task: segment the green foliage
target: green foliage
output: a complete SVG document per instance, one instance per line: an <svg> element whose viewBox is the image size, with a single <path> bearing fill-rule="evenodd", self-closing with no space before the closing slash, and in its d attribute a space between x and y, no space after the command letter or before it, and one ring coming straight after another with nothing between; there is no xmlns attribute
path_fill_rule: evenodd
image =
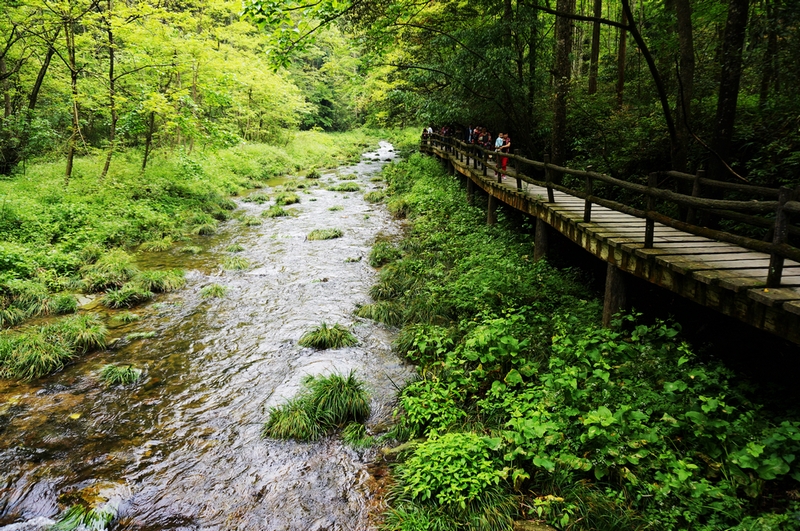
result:
<svg viewBox="0 0 800 531"><path fill-rule="evenodd" d="M355 313L356 316L369 319L391 326L399 326L404 323L403 313L396 303L389 301L377 301L379 302L363 305L358 307Z"/></svg>
<svg viewBox="0 0 800 531"><path fill-rule="evenodd" d="M243 202L251 202L259 204L263 204L269 202L271 199L269 195L265 193L261 192L256 192L247 196L242 199Z"/></svg>
<svg viewBox="0 0 800 531"><path fill-rule="evenodd" d="M31 380L47 375L63 368L65 364L77 355L93 350L105 347L107 331L96 315L76 315L37 328L33 328L17 333L0 335L0 377Z"/></svg>
<svg viewBox="0 0 800 531"><path fill-rule="evenodd" d="M398 259L402 256L400 250L390 242L380 241L375 243L372 248L369 257L369 264L373 267L380 267L388 263Z"/></svg>
<svg viewBox="0 0 800 531"><path fill-rule="evenodd" d="M109 289L101 299L101 303L106 307L115 309L122 308L129 308L133 306L149 300L153 298L156 294L137 283L129 283L118 289Z"/></svg>
<svg viewBox="0 0 800 531"><path fill-rule="evenodd" d="M262 221L257 218L258 217L250 216L245 216L240 219L240 222L245 226L251 227L252 226L258 226L262 224Z"/></svg>
<svg viewBox="0 0 800 531"><path fill-rule="evenodd" d="M335 205L328 208L329 211L339 211L343 210L344 207L340 205Z"/></svg>
<svg viewBox="0 0 800 531"><path fill-rule="evenodd" d="M235 243L237 244L232 244L228 246L225 248L225 252L236 253L244 251L246 249L241 244Z"/></svg>
<svg viewBox="0 0 800 531"><path fill-rule="evenodd" d="M107 529L117 514L117 509L111 504L107 504L99 508L89 509L81 505L74 505L68 508L59 518L55 525L51 528L56 531L75 531L83 529L101 531Z"/></svg>
<svg viewBox="0 0 800 531"><path fill-rule="evenodd" d="M173 243L173 239L170 237L167 237L156 240L146 241L142 243L139 247L139 251L146 252L160 252L165 251L172 247Z"/></svg>
<svg viewBox="0 0 800 531"><path fill-rule="evenodd" d="M343 231L335 228L329 229L316 229L311 231L307 236L307 240L325 240L338 238L343 236Z"/></svg>
<svg viewBox="0 0 800 531"><path fill-rule="evenodd" d="M141 320L141 316L132 312L128 311L123 311L114 316L113 319L118 321L124 324L127 324Z"/></svg>
<svg viewBox="0 0 800 531"><path fill-rule="evenodd" d="M210 284L202 288L200 293L202 298L221 298L225 296L227 292L227 287L217 284Z"/></svg>
<svg viewBox="0 0 800 531"><path fill-rule="evenodd" d="M239 256L226 256L223 260L222 265L224 269L229 270L244 270L249 268L250 264L249 260L243 257Z"/></svg>
<svg viewBox="0 0 800 531"><path fill-rule="evenodd" d="M276 205L271 206L260 214L262 217L269 218L282 217L289 216L291 209L288 210Z"/></svg>
<svg viewBox="0 0 800 531"><path fill-rule="evenodd" d="M335 374L324 376L308 377L303 383L303 387L299 395L291 399L284 405L271 408L269 418L262 429L262 436L284 439L292 438L305 441L317 439L334 429L347 425L351 438L353 431L360 431L351 427L353 423L361 423L370 413L369 396L362 381L355 378L355 374L352 370L347 376ZM359 442L365 442L362 430Z"/></svg>
<svg viewBox="0 0 800 531"><path fill-rule="evenodd" d="M326 189L330 191L341 192L356 192L361 190L360 186L356 183L352 182L346 182L326 187Z"/></svg>
<svg viewBox="0 0 800 531"><path fill-rule="evenodd" d="M149 339L155 337L156 333L153 331L146 331L144 332L133 332L126 335L125 338L128 341L133 341L141 339Z"/></svg>
<svg viewBox="0 0 800 531"><path fill-rule="evenodd" d="M366 430L363 424L356 422L350 422L342 431L342 439L350 446L356 449L367 448L372 447L374 443L374 438L366 434Z"/></svg>
<svg viewBox="0 0 800 531"><path fill-rule="evenodd" d="M127 253L121 250L117 249L108 252L99 257L95 263L82 267L81 272L82 280L86 290L91 293L105 290L113 288L120 288L127 282L139 273L139 269L134 265L132 257Z"/></svg>
<svg viewBox="0 0 800 531"><path fill-rule="evenodd" d="M199 253L202 252L202 248L198 246L195 246L191 245L189 246L185 246L180 249L181 254L190 254L194 255Z"/></svg>
<svg viewBox="0 0 800 531"><path fill-rule="evenodd" d="M133 281L145 290L159 293L173 291L184 286L186 282L185 277L185 272L181 270L163 270L161 271L152 270L140 272Z"/></svg>
<svg viewBox="0 0 800 531"><path fill-rule="evenodd" d="M276 194L275 199L275 206L284 206L299 203L301 198L295 193L287 192Z"/></svg>
<svg viewBox="0 0 800 531"><path fill-rule="evenodd" d="M370 203L380 203L385 199L386 195L384 191L374 190L368 192L364 194L364 200Z"/></svg>
<svg viewBox="0 0 800 531"><path fill-rule="evenodd" d="M319 349L339 348L357 345L358 339L346 328L338 323L330 327L324 322L318 326L304 334L298 342L300 346Z"/></svg>
<svg viewBox="0 0 800 531"><path fill-rule="evenodd" d="M101 379L105 382L107 386L118 385L126 385L134 383L141 378L142 370L130 365L118 366L109 364L102 367L100 374Z"/></svg>
<svg viewBox="0 0 800 531"><path fill-rule="evenodd" d="M321 178L321 173L315 168L311 168L307 173L306 175L306 179L316 180Z"/></svg>

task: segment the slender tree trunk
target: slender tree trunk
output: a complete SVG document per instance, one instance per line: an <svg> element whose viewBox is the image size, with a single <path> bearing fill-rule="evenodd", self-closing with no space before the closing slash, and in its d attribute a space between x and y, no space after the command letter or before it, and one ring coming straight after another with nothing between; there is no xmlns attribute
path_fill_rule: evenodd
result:
<svg viewBox="0 0 800 531"><path fill-rule="evenodd" d="M145 148L141 170L143 172L145 171L151 149L152 144L152 140L155 128L155 112L151 112L148 119L148 127L146 135L146 139Z"/></svg>
<svg viewBox="0 0 800 531"><path fill-rule="evenodd" d="M68 67L70 71L70 82L72 101L72 128L67 148L65 175L65 188L69 185L73 168L77 140L80 134L80 125L78 103L78 71L76 61L76 54L73 23L75 21L71 18L65 18L64 25L66 46L68 63Z"/></svg>
<svg viewBox="0 0 800 531"><path fill-rule="evenodd" d="M589 95L597 93L597 80L599 68L600 34L601 26L599 21L594 21L592 28L592 34L591 47L589 76L588 91ZM593 16L598 19L602 17L602 0L594 0L594 7Z"/></svg>
<svg viewBox="0 0 800 531"><path fill-rule="evenodd" d="M777 0L765 0L767 23L767 45L762 63L763 67L760 83L759 100L759 107L763 109L768 101L770 88L776 73L775 63L777 58L778 46L775 17L777 6Z"/></svg>
<svg viewBox="0 0 800 531"><path fill-rule="evenodd" d="M3 114L6 118L10 116L12 111L11 102L11 98L8 81L6 62L4 56L0 56L0 79L2 79L3 105L4 110Z"/></svg>
<svg viewBox="0 0 800 531"><path fill-rule="evenodd" d="M673 170L684 172L687 170L690 135L688 123L691 117L691 105L693 94L693 83L695 68L692 19L692 12L690 0L673 0L676 14L676 26L679 45L679 65L680 69L679 76L679 88L676 107L677 113L677 125L676 130L678 142L672 161Z"/></svg>
<svg viewBox="0 0 800 531"><path fill-rule="evenodd" d="M113 7L112 0L107 0L107 33L109 53L109 67L108 71L109 89L109 101L111 117L111 121L109 135L109 146L104 165L101 173L100 180L104 180L109 170L115 146L116 133L116 129L118 118L115 95L115 76L114 72L115 60L114 49L115 45L114 40L112 22L112 11Z"/></svg>
<svg viewBox="0 0 800 531"><path fill-rule="evenodd" d="M40 68L29 97L28 109L32 111L36 106L38 100L38 96L42 86L45 77L50 65L52 58L55 53L55 41L58 37L61 30L59 28L53 37L52 41L48 43L48 49L43 62Z"/></svg>
<svg viewBox="0 0 800 531"><path fill-rule="evenodd" d="M554 61L554 82L555 88L554 111L551 152L551 160L553 164L562 165L566 158L567 95L568 97L571 74L571 66L570 55L572 47L573 27L573 21L565 17L556 17L555 33L556 45ZM575 0L557 0L557 11L567 14L574 14Z"/></svg>
<svg viewBox="0 0 800 531"><path fill-rule="evenodd" d="M715 179L723 180L730 174L722 161L729 163L732 139L736 115L740 82L742 70L742 52L745 36L749 6L749 0L730 0L721 54L722 62L717 108L714 124L714 134L711 145L718 157L712 157L709 167L710 176Z"/></svg>
<svg viewBox="0 0 800 531"><path fill-rule="evenodd" d="M623 29L620 29L617 65L617 83L616 88L617 106L621 108L623 104L623 100L625 81L626 51L627 30ZM621 22L624 25L628 24L626 12L622 9Z"/></svg>

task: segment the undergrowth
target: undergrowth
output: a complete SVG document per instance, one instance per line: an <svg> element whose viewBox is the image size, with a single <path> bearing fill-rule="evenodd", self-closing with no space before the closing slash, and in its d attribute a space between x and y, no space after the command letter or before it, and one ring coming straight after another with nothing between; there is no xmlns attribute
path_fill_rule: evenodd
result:
<svg viewBox="0 0 800 531"><path fill-rule="evenodd" d="M800 528L800 460L800 422L769 415L740 388L729 370L717 363L700 360L680 338L680 326L664 322L647 323L637 314L619 317L610 329L600 327L600 306L568 272L558 271L543 261L531 263L533 227L526 221L514 231L499 211L497 226L486 226L482 211L467 204L455 178L446 176L434 160L415 155L406 163L390 165L384 171L390 192L389 209L411 220L407 238L396 246L402 253L381 269L379 280L371 292L377 302L360 307L357 315L403 326L394 344L398 352L418 364L419 377L401 389L394 436L400 440L421 439L396 468L384 530L511 529L512 519L535 519L566 530L711 530L761 531Z"/></svg>

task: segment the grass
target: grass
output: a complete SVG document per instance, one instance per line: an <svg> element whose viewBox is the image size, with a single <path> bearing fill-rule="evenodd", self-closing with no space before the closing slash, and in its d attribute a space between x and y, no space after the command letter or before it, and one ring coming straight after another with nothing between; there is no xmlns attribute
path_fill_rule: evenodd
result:
<svg viewBox="0 0 800 531"><path fill-rule="evenodd" d="M228 288L224 286L217 284L210 284L202 288L200 294L202 298L221 298L225 296L227 292Z"/></svg>
<svg viewBox="0 0 800 531"><path fill-rule="evenodd" d="M129 308L133 306L149 300L155 296L154 292L149 290L137 283L129 283L118 289L109 289L100 301L106 307L114 309L123 308Z"/></svg>
<svg viewBox="0 0 800 531"><path fill-rule="evenodd" d="M128 311L123 311L116 315L113 319L118 321L124 324L132 323L141 320L141 316L132 312Z"/></svg>
<svg viewBox="0 0 800 531"><path fill-rule="evenodd" d="M260 215L266 218L284 217L290 215L290 210L285 209L277 205L273 205L266 210L262 211Z"/></svg>
<svg viewBox="0 0 800 531"><path fill-rule="evenodd" d="M342 181L352 181L357 179L358 177L356 174L352 173L344 175L337 177Z"/></svg>
<svg viewBox="0 0 800 531"><path fill-rule="evenodd" d="M284 192L276 195L275 200L275 205L280 206L284 206L299 203L301 198L296 193L290 192Z"/></svg>
<svg viewBox="0 0 800 531"><path fill-rule="evenodd" d="M192 227L191 233L197 235L212 235L216 233L218 226L215 219L213 223L211 222L205 223Z"/></svg>
<svg viewBox="0 0 800 531"><path fill-rule="evenodd" d="M369 261L370 266L375 267L380 267L395 260L399 259L402 255L399 249L391 243L386 241L379 241L374 244L370 252Z"/></svg>
<svg viewBox="0 0 800 531"><path fill-rule="evenodd" d="M0 335L0 377L30 381L60 370L74 357L92 350L100 349L106 347L107 330L97 315L76 315L39 327L30 328L17 333Z"/></svg>
<svg viewBox="0 0 800 531"><path fill-rule="evenodd" d="M190 246L185 246L181 248L179 252L183 254L190 254L194 255L198 254L202 252L202 248L199 246L188 245Z"/></svg>
<svg viewBox="0 0 800 531"><path fill-rule="evenodd" d="M129 341L133 341L141 339L148 339L152 338L156 336L156 331L147 331L145 332L133 332L126 335L125 339Z"/></svg>
<svg viewBox="0 0 800 531"><path fill-rule="evenodd" d="M251 227L252 226L258 226L262 225L262 221L256 217L247 215L249 216L243 216L239 221L245 226Z"/></svg>
<svg viewBox="0 0 800 531"><path fill-rule="evenodd" d="M344 260L345 263L353 263L362 262L360 261L364 258L361 256L357 256L359 257L349 257Z"/></svg>
<svg viewBox="0 0 800 531"><path fill-rule="evenodd" d="M346 426L349 436L355 441L354 434L359 433L357 429L350 427L353 423L359 423L368 417L370 412L369 395L363 382L357 378L352 370L347 376L335 374L324 376L312 376L304 380L301 392L283 405L271 408L268 419L262 430L262 436L283 439L295 439L303 441L316 440L334 429ZM360 442L367 438L362 428Z"/></svg>
<svg viewBox="0 0 800 531"><path fill-rule="evenodd" d="M342 439L350 446L356 449L368 448L373 446L375 442L373 437L367 435L365 426L361 423L355 422L350 422L342 431Z"/></svg>
<svg viewBox="0 0 800 531"><path fill-rule="evenodd" d="M341 205L335 205L328 208L329 211L340 211L344 209L345 208Z"/></svg>
<svg viewBox="0 0 800 531"><path fill-rule="evenodd" d="M249 268L250 264L249 260L243 257L237 256L228 256L223 259L222 265L223 269L230 270L244 270Z"/></svg>
<svg viewBox="0 0 800 531"><path fill-rule="evenodd" d="M356 316L380 322L389 326L402 326L406 320L402 312L394 302L382 300L374 303L364 305L358 308L355 313Z"/></svg>
<svg viewBox="0 0 800 531"><path fill-rule="evenodd" d="M158 293L173 291L181 288L186 284L185 276L185 272L181 270L151 270L139 273L134 280L140 287L146 290Z"/></svg>
<svg viewBox="0 0 800 531"><path fill-rule="evenodd" d="M93 509L89 509L80 505L74 505L67 509L64 514L60 516L57 522L50 528L54 531L71 531L84 530L101 531L107 529L117 515L117 508L113 505L109 503L102 507Z"/></svg>
<svg viewBox="0 0 800 531"><path fill-rule="evenodd" d="M228 246L225 248L225 252L236 253L244 251L246 249L241 244L235 243L237 244L232 244Z"/></svg>
<svg viewBox="0 0 800 531"><path fill-rule="evenodd" d="M118 385L126 385L134 383L140 379L143 370L135 368L133 365L118 366L109 364L102 367L100 374L101 379L105 382L107 386Z"/></svg>
<svg viewBox="0 0 800 531"><path fill-rule="evenodd" d="M346 328L338 323L335 323L331 328L324 322L317 327L305 333L298 342L300 346L318 349L332 349L353 346L358 343L357 338Z"/></svg>
<svg viewBox="0 0 800 531"><path fill-rule="evenodd" d="M364 194L364 200L370 203L377 203L381 202L385 199L386 195L384 191L377 190L371 191Z"/></svg>
<svg viewBox="0 0 800 531"><path fill-rule="evenodd" d="M338 238L343 236L343 231L339 229L334 228L332 229L316 229L310 232L307 236L307 240L325 240Z"/></svg>
<svg viewBox="0 0 800 531"><path fill-rule="evenodd" d="M332 185L325 188L330 191L341 192L356 192L361 190L360 186L354 182L345 182L340 184Z"/></svg>
<svg viewBox="0 0 800 531"><path fill-rule="evenodd" d="M258 204L263 204L269 202L271 199L269 195L263 192L255 192L243 198L242 201L247 202L252 202Z"/></svg>
<svg viewBox="0 0 800 531"><path fill-rule="evenodd" d="M317 180L315 179L320 179L322 175L321 174L316 168L311 168L306 175L306 179Z"/></svg>
<svg viewBox="0 0 800 531"><path fill-rule="evenodd" d="M143 242L139 247L139 251L144 252L162 252L167 250L173 246L174 242L171 237L165 237L160 239L155 240L151 240Z"/></svg>
<svg viewBox="0 0 800 531"><path fill-rule="evenodd" d="M83 267L80 271L84 288L87 292L92 293L114 288L120 288L139 273L139 269L134 265L132 257L123 250L117 249L104 254L94 263Z"/></svg>

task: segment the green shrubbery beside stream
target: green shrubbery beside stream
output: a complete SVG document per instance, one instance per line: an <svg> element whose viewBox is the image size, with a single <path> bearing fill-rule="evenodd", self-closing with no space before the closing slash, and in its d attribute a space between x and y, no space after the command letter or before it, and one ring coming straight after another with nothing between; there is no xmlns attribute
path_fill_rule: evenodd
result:
<svg viewBox="0 0 800 531"><path fill-rule="evenodd" d="M395 346L418 366L418 378L400 391L398 423L393 432L398 439L416 441L395 468L396 481L384 528L402 530L509 529L512 519L539 519L563 529L768 530L800 528L800 423L764 411L724 366L699 359L681 339L678 325L661 322L646 324L637 315L620 317L611 329L600 328L600 306L569 272L558 271L543 262L532 263L532 230L515 230L501 217L498 226L486 227L482 210L468 205L455 179L445 176L435 160L417 155L384 171L390 186L389 209L412 220L409 234L386 259L372 293L377 302L359 309L359 314L403 326Z"/></svg>
<svg viewBox="0 0 800 531"><path fill-rule="evenodd" d="M294 133L284 146L245 144L217 151L164 153L152 158L145 172L141 171L141 154L133 150L117 154L106 179L100 179L104 156L77 158L74 172L67 187L63 181L64 163L39 160L0 182L0 329L24 326L31 317L74 313L78 308L76 293L104 293L101 302L109 308L126 308L154 297L154 293L179 288L184 283L181 271L139 271L133 251L164 251L191 238L215 233L220 223L232 217L236 205L231 197L253 188L262 187L271 178L286 174L320 173L316 170L358 161L362 152L377 146L379 139L387 138L402 146L417 140L417 129L391 132L362 130L335 134L311 132ZM49 328L27 328L21 333L0 331L0 378L37 378L62 367L65 362L79 354L70 341L53 342Z"/></svg>

